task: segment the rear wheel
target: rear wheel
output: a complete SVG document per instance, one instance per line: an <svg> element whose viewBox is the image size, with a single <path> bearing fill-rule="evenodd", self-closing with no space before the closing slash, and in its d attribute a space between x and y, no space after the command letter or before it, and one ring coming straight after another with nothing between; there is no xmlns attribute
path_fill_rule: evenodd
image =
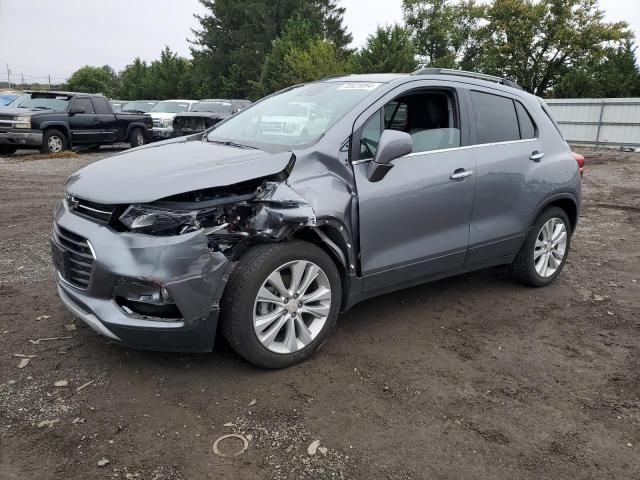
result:
<svg viewBox="0 0 640 480"><path fill-rule="evenodd" d="M267 244L254 247L243 257L229 279L222 302L222 326L225 337L234 350L254 364L266 368L284 368L305 360L325 342L335 325L341 302L341 281L338 270L332 260L323 250L312 244L300 241L287 243Z"/></svg>
<svg viewBox="0 0 640 480"><path fill-rule="evenodd" d="M40 149L40 153L58 153L63 151L68 148L68 144L66 136L60 131L55 129L49 129L44 132L43 138L43 142Z"/></svg>
<svg viewBox="0 0 640 480"><path fill-rule="evenodd" d="M145 140L144 139L144 134L142 129L140 128L134 128L130 133L129 137L129 141L131 148L135 148L144 145Z"/></svg>
<svg viewBox="0 0 640 480"><path fill-rule="evenodd" d="M0 145L0 155L10 155L16 152L18 148L10 145Z"/></svg>
<svg viewBox="0 0 640 480"><path fill-rule="evenodd" d="M566 262L569 251L572 231L569 219L565 211L558 207L551 207L543 212L538 218L514 262L511 266L511 273L515 279L527 285L541 287L548 285L554 281L562 270Z"/></svg>

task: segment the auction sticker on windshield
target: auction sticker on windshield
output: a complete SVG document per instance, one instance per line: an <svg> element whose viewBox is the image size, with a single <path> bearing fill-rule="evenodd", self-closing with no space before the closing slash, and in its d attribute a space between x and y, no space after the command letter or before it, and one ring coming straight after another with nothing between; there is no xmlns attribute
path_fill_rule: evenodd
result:
<svg viewBox="0 0 640 480"><path fill-rule="evenodd" d="M346 83L337 88L337 90L364 90L371 91L379 87L382 83L364 82L353 82L351 83Z"/></svg>

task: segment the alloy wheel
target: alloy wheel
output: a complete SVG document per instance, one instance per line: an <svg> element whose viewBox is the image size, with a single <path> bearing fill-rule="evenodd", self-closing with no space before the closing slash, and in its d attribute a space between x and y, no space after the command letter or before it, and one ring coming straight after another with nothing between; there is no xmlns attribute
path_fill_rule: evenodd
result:
<svg viewBox="0 0 640 480"><path fill-rule="evenodd" d="M567 240L567 229L565 223L559 218L554 217L548 220L542 227L537 237L535 244L533 258L536 271L539 276L545 278L553 276L561 265L566 254Z"/></svg>
<svg viewBox="0 0 640 480"><path fill-rule="evenodd" d="M49 137L47 142L48 148L51 153L57 153L61 151L62 151L63 145L62 139L56 135L53 135Z"/></svg>
<svg viewBox="0 0 640 480"><path fill-rule="evenodd" d="M254 304L253 323L256 336L263 346L274 353L287 354L297 352L309 344L319 335L326 323L331 309L331 288L326 273L318 266L310 261L298 260L280 266L268 276L259 290Z"/></svg>

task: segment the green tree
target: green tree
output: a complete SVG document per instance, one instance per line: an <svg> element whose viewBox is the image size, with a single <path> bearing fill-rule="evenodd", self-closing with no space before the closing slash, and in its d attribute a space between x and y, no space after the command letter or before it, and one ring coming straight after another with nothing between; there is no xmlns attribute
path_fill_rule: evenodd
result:
<svg viewBox="0 0 640 480"><path fill-rule="evenodd" d="M118 80L117 76L110 66L96 67L87 65L82 67L72 74L65 85L68 90L86 93L99 93L107 96L111 96L116 92Z"/></svg>
<svg viewBox="0 0 640 480"><path fill-rule="evenodd" d="M449 0L403 0L403 13L407 27L414 31L414 43L421 62L432 67L451 68L465 67L469 68L477 49L477 33L479 29L486 9L472 0L453 2Z"/></svg>
<svg viewBox="0 0 640 480"><path fill-rule="evenodd" d="M348 53L346 48L352 39L342 24L344 9L337 7L335 0L200 0L208 11L205 15L197 16L201 27L193 31L196 39L192 51L196 71L200 82L207 87L210 95L218 95L230 97L248 97L260 77L261 70L266 55L271 52L272 43L283 31L287 20L297 15L309 20L313 34L332 41L345 57Z"/></svg>
<svg viewBox="0 0 640 480"><path fill-rule="evenodd" d="M416 69L417 65L415 47L409 31L401 25L396 24L384 27L379 26L374 34L370 35L367 39L365 46L355 53L352 59L352 69L354 73L393 73L410 72Z"/></svg>
<svg viewBox="0 0 640 480"><path fill-rule="evenodd" d="M148 76L150 87L156 92L154 98L160 99L183 98L188 98L191 94L192 85L191 84L191 61L185 58L179 56L167 46L161 52L160 59L152 62L149 67Z"/></svg>
<svg viewBox="0 0 640 480"><path fill-rule="evenodd" d="M307 19L297 17L289 20L282 36L274 40L271 52L266 56L262 69L260 80L252 84L254 97L260 97L291 85L310 81L334 74L347 72L349 68L349 61L334 43L313 35L313 24Z"/></svg>
<svg viewBox="0 0 640 480"><path fill-rule="evenodd" d="M636 48L632 41L627 41L624 45L607 48L601 60L588 59L581 63L579 67L565 74L554 88L552 94L555 98L611 98L640 96L640 69L636 61Z"/></svg>
<svg viewBox="0 0 640 480"><path fill-rule="evenodd" d="M481 46L478 58L478 66L483 72L507 77L517 82L529 92L542 96L557 84L561 78L587 58L598 60L603 57L607 46L629 39L628 25L624 22L608 23L604 21L604 13L597 8L597 0L495 0L486 10L486 24L479 31Z"/></svg>
<svg viewBox="0 0 640 480"><path fill-rule="evenodd" d="M149 68L146 62L142 61L139 57L136 57L133 62L125 67L120 74L120 89L118 93L119 98L132 100L137 99L156 99L156 92L152 91L149 78Z"/></svg>

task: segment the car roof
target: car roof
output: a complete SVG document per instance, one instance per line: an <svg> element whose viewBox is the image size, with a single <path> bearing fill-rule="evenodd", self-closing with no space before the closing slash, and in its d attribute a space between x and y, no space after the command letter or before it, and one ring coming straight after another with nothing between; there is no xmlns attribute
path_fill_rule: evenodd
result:
<svg viewBox="0 0 640 480"><path fill-rule="evenodd" d="M440 73L417 73L421 71L410 74L406 73L394 74L363 74L337 75L324 78L318 82L359 82L382 83L388 84L396 82L401 83L408 82L414 80L432 80L446 82L466 83L474 85L490 87L496 89L517 93L521 95L531 95L520 88L513 87L507 84L499 83L496 80L480 78L472 76L474 72L454 71L450 73L443 69Z"/></svg>
<svg viewBox="0 0 640 480"><path fill-rule="evenodd" d="M77 95L100 96L104 95L91 94L78 92L64 91L37 90L25 90L25 93L30 94L43 94L60 95L73 96Z"/></svg>
<svg viewBox="0 0 640 480"><path fill-rule="evenodd" d="M157 102L159 103L166 102L178 102L191 103L195 103L199 102L199 100L195 100L177 99L171 99L167 100L163 100Z"/></svg>

